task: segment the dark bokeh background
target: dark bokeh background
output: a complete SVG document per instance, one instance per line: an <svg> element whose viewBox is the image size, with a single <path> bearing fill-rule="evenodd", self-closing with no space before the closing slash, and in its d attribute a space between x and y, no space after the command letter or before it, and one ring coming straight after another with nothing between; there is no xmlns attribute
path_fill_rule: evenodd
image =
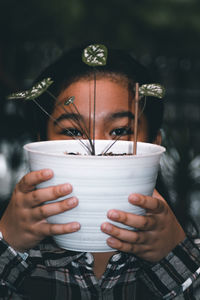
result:
<svg viewBox="0 0 200 300"><path fill-rule="evenodd" d="M8 93L14 90L27 88L45 66L56 59L64 50L83 43L101 42L112 47L128 49L145 65L160 78L160 82L164 84L167 90L165 101L166 107L163 135L163 142L168 150L162 162L162 170L173 205L182 221L186 221L188 215L192 215L200 225L200 98L200 2L196 0L105 0L98 1L86 0L0 0L0 142L0 200L7 198L17 180L26 170L22 145L31 139L29 127L24 122L20 106L9 102L4 98Z"/></svg>

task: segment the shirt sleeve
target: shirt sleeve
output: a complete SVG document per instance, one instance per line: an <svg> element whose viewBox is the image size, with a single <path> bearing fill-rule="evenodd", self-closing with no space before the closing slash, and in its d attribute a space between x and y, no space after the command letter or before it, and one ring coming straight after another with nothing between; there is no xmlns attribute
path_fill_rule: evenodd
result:
<svg viewBox="0 0 200 300"><path fill-rule="evenodd" d="M188 299L200 299L200 240L192 240L187 237L182 243L181 243L171 252L163 259L157 263L151 263L144 261L140 260L140 278L148 287L154 294L156 299L186 299L183 297L187 295ZM199 296L196 298L191 298L195 295Z"/></svg>
<svg viewBox="0 0 200 300"><path fill-rule="evenodd" d="M28 260L25 261L21 255L20 255L10 246L2 239L0 239L0 299L7 299L4 297L6 297L10 294L17 291L18 287L26 276L32 267ZM3 298L1 298L1 295L3 295Z"/></svg>

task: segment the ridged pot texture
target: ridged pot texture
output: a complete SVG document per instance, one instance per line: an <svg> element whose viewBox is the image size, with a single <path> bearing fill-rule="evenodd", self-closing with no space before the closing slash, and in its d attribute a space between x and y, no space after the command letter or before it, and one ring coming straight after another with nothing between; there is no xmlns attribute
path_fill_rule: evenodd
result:
<svg viewBox="0 0 200 300"><path fill-rule="evenodd" d="M158 145L146 143L137 142L137 155L95 156L88 155L87 149L79 142L75 140L63 140L61 141L50 141L31 143L25 145L24 147L27 153L28 161L31 171L39 170L45 168L49 168L53 170L54 174L53 178L39 185L38 188L65 183L70 183L73 187L73 193L69 197L73 194L79 199L79 205L71 210L48 218L48 222L53 223L67 223L73 221L78 221L81 225L81 229L74 233L54 236L56 243L62 248L75 251L88 252L108 252L113 250L107 245L106 240L109 237L101 231L100 227L103 222L108 221L107 216L108 209L118 209L136 214L143 214L146 212L139 207L132 205L128 202L128 196L132 193L140 193L146 195L152 195L156 182L161 155L165 151L164 147ZM133 150L133 142L125 141L117 141L109 151L118 154L132 154ZM96 140L95 145L96 153L100 154L114 141L104 140ZM80 155L69 155L65 153L68 152L80 153ZM123 225L117 224L117 226L132 229ZM83 143L89 145L85 139ZM63 199L61 198L55 201Z"/></svg>

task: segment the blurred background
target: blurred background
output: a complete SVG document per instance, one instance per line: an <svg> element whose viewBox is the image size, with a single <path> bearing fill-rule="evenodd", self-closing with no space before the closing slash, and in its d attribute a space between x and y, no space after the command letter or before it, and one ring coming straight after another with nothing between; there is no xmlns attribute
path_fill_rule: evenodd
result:
<svg viewBox="0 0 200 300"><path fill-rule="evenodd" d="M167 152L163 158L161 166L163 175L171 201L182 223L186 223L191 215L200 227L200 16L200 2L196 0L105 0L98 1L90 0L0 0L0 7L0 201L7 199L17 181L27 171L27 167L22 149L23 144L32 140L30 127L25 124L22 111L20 106L6 100L6 95L13 91L29 88L42 69L61 55L63 51L83 43L100 42L112 47L130 50L137 59L155 73L167 90L165 101L166 106L163 129L163 143L167 148Z"/></svg>

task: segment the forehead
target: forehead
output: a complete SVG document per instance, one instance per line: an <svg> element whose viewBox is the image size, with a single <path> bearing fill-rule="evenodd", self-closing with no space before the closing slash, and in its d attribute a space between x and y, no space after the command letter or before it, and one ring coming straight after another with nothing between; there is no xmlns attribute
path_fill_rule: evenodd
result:
<svg viewBox="0 0 200 300"><path fill-rule="evenodd" d="M107 77L105 78L97 78L95 83L94 79L82 79L72 83L65 89L61 92L58 98L57 104L61 104L70 97L73 96L75 97L74 105L75 104L81 109L85 109L88 105L92 106L95 98L97 108L103 110L110 110L127 109L130 104L130 101L133 102L133 94L130 90L128 81L124 78L118 77Z"/></svg>
<svg viewBox="0 0 200 300"><path fill-rule="evenodd" d="M128 81L124 80L114 80L107 78L97 78L95 85L94 83L94 79L88 79L90 80L82 79L74 82L61 92L58 98L53 112L52 117L59 122L63 122L63 126L76 126L76 122L72 122L75 115L78 121L85 122L86 126L90 126L95 119L95 131L99 139L100 138L110 137L110 132L117 127L131 126L134 115L134 93L130 90ZM147 125L146 120L142 114L140 120L140 138L142 132L142 141L147 137ZM53 135L59 127L50 120L48 127L48 134L49 139L51 133L51 139ZM75 99L74 102L68 106L63 106L64 102L74 95ZM60 135L54 135L57 140ZM94 107L94 98L96 103L95 110Z"/></svg>

